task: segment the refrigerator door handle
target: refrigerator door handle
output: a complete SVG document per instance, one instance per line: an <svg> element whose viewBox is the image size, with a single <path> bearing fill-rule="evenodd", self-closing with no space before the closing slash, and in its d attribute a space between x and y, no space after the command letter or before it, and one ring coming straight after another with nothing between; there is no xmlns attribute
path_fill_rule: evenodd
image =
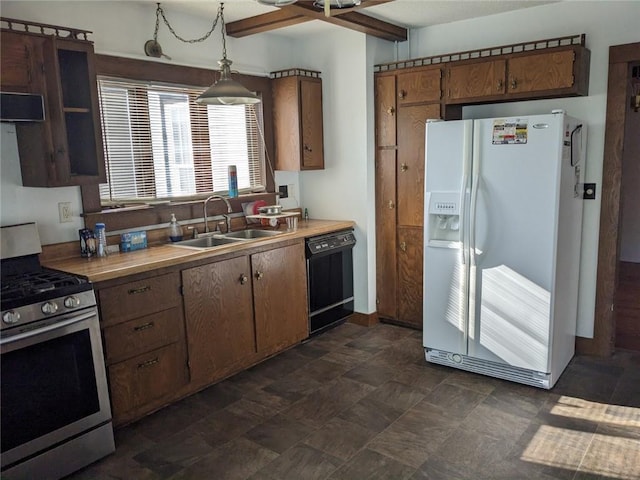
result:
<svg viewBox="0 0 640 480"><path fill-rule="evenodd" d="M468 209L469 179L472 166L471 162L472 158L473 126L473 121L468 121L464 123L463 161L463 173L461 195L460 221L462 241L462 252L461 261L463 265L467 264L469 260L468 235L468 231L466 227L467 223Z"/></svg>
<svg viewBox="0 0 640 480"><path fill-rule="evenodd" d="M476 260L476 230L477 202L480 172L480 140L479 135L475 134L473 140L472 167L471 203L470 208L469 247L471 264L475 266Z"/></svg>

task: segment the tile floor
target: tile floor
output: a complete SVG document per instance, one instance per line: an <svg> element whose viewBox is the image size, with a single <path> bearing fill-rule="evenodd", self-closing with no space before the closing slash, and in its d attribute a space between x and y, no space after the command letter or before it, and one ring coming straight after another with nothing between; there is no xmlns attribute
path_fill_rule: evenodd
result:
<svg viewBox="0 0 640 480"><path fill-rule="evenodd" d="M422 353L420 332L384 324L369 328L346 323L282 354L116 432L117 452L68 478L75 479L212 479L291 480L449 479L640 479L640 353L622 352L609 359L575 357L553 390L546 391L426 363Z"/></svg>

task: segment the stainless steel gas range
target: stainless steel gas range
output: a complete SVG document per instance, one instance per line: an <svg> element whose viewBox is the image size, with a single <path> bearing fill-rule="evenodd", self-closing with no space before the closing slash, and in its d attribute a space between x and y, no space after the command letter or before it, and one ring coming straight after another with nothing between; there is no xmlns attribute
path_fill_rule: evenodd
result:
<svg viewBox="0 0 640 480"><path fill-rule="evenodd" d="M1 297L0 348L2 372L0 379L1 478L6 479L59 479L101 458L115 450L96 299L91 284L84 279L40 266L38 255L41 247L36 225L29 223L1 228Z"/></svg>

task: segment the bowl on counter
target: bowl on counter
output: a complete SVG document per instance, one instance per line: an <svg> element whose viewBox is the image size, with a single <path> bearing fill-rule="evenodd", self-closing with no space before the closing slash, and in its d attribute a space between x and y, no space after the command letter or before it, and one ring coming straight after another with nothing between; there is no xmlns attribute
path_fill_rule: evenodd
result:
<svg viewBox="0 0 640 480"><path fill-rule="evenodd" d="M282 213L282 205L271 205L269 206L260 207L258 211L262 214L269 215L277 215Z"/></svg>

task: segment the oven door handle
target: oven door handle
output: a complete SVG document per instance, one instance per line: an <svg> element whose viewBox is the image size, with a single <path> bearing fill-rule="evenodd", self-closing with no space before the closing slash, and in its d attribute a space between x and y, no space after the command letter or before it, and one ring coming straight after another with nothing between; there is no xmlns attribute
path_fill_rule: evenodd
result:
<svg viewBox="0 0 640 480"><path fill-rule="evenodd" d="M89 319L96 316L95 310L85 312L79 315L75 315L71 318L66 319L41 328L36 329L9 337L0 340L0 345L4 345L36 336L55 330L63 328Z"/></svg>

